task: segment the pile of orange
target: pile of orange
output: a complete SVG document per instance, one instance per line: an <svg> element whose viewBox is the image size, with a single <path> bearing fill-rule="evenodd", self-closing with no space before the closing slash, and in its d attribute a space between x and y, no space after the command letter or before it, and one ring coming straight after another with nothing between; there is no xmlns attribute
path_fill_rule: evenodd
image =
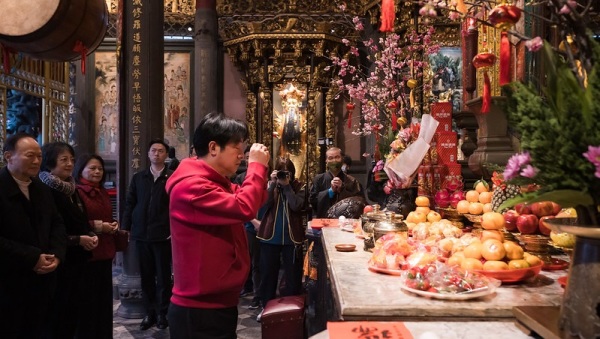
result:
<svg viewBox="0 0 600 339"><path fill-rule="evenodd" d="M473 190L466 191L465 200L459 201L456 208L458 213L465 214L481 215L487 212L492 211L492 192L489 191L489 185L485 181L481 180L476 183Z"/></svg>

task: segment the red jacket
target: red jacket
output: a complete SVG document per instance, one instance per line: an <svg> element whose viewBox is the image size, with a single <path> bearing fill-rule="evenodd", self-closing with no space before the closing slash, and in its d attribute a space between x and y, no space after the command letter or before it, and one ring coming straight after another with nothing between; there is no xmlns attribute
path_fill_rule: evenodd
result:
<svg viewBox="0 0 600 339"><path fill-rule="evenodd" d="M250 264L249 252L245 229L243 223L255 218L259 208L266 199L267 167L255 162L249 164L246 178L241 186L232 184L229 179L221 175L202 160L189 158L182 160L177 169L167 181L166 189L170 196L170 220L173 254L174 285L171 301L178 306L197 308L222 308L233 307L238 304L239 293L248 275Z"/></svg>

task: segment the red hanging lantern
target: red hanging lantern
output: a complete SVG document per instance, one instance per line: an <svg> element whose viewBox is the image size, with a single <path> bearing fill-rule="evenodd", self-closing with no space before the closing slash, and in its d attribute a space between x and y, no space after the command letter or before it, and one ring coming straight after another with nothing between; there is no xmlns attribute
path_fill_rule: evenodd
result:
<svg viewBox="0 0 600 339"><path fill-rule="evenodd" d="M507 31L518 22L521 16L521 9L517 6L505 3L496 6L489 12L487 21L492 25L497 28L501 29L503 31Z"/></svg>
<svg viewBox="0 0 600 339"><path fill-rule="evenodd" d="M491 85L489 77L487 70L494 65L496 60L496 56L492 53L478 53L473 59L473 66L477 69L482 69L484 77L484 82L482 98L482 105L480 113L484 114L489 112L491 101Z"/></svg>
<svg viewBox="0 0 600 339"><path fill-rule="evenodd" d="M394 99L387 104L387 107L390 111L391 115L392 129L393 131L397 130L397 117L396 115L397 103Z"/></svg>
<svg viewBox="0 0 600 339"><path fill-rule="evenodd" d="M355 104L351 102L349 102L346 104L347 116L348 124L348 128L351 128L352 124L352 114L355 107Z"/></svg>

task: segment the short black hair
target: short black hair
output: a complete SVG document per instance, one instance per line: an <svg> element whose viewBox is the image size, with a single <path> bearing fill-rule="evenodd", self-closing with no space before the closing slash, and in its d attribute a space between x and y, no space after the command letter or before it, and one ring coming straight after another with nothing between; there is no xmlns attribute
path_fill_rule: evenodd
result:
<svg viewBox="0 0 600 339"><path fill-rule="evenodd" d="M104 169L102 177L100 183L101 187L103 185L106 179L106 167L104 161L102 157L96 154L84 154L79 156L75 164L73 172L73 176L75 181L79 183L82 177L82 172L90 160L95 159L99 161Z"/></svg>
<svg viewBox="0 0 600 339"><path fill-rule="evenodd" d="M41 171L50 172L56 168L57 164L58 156L65 151L68 151L75 158L75 152L72 146L65 142L57 141L59 142L55 142L47 143L42 146L42 154Z"/></svg>
<svg viewBox="0 0 600 339"><path fill-rule="evenodd" d="M295 176L295 172L296 170L294 165L292 161L288 158L282 157L278 157L275 162L274 166L273 166L275 170L280 171L288 171L290 174L290 180L294 180Z"/></svg>
<svg viewBox="0 0 600 339"><path fill-rule="evenodd" d="M19 140L26 138L31 138L37 141L35 137L29 134L23 132L19 132L10 136L5 140L3 148L3 155L5 151L6 152L14 152L16 149L16 144L17 144Z"/></svg>
<svg viewBox="0 0 600 339"><path fill-rule="evenodd" d="M208 146L211 141L215 142L223 149L228 143L237 143L242 142L248 139L248 129L245 123L236 119L227 116L222 113L215 112L211 112L202 119L195 130L193 138L193 143L196 154L198 157L202 157L208 154Z"/></svg>
<svg viewBox="0 0 600 339"><path fill-rule="evenodd" d="M155 138L150 141L148 145L148 150L149 152L153 144L160 144L164 146L166 153L169 149L169 146L164 140L159 138Z"/></svg>
<svg viewBox="0 0 600 339"><path fill-rule="evenodd" d="M169 158L175 158L176 156L176 151L174 147L172 146L171 145L168 149L168 154Z"/></svg>

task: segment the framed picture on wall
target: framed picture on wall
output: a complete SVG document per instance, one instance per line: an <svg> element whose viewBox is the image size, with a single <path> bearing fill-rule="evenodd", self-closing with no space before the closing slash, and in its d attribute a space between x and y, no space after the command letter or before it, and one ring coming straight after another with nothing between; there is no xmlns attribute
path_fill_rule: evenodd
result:
<svg viewBox="0 0 600 339"><path fill-rule="evenodd" d="M191 142L190 136L192 129L190 125L191 103L190 97L191 91L190 69L191 55L190 51L175 52L165 52L164 59L164 137L170 146L174 147L178 158L180 159L188 154L189 149Z"/></svg>
<svg viewBox="0 0 600 339"><path fill-rule="evenodd" d="M118 152L118 128L119 114L117 64L116 53L113 51L97 51L95 54L95 113L96 153L101 156L106 160L117 160Z"/></svg>
<svg viewBox="0 0 600 339"><path fill-rule="evenodd" d="M442 47L437 54L430 55L430 64L432 87L432 94L437 97L439 101L451 101L453 104L453 111L457 112L461 110L463 88L462 90L462 69L463 65L461 47Z"/></svg>

